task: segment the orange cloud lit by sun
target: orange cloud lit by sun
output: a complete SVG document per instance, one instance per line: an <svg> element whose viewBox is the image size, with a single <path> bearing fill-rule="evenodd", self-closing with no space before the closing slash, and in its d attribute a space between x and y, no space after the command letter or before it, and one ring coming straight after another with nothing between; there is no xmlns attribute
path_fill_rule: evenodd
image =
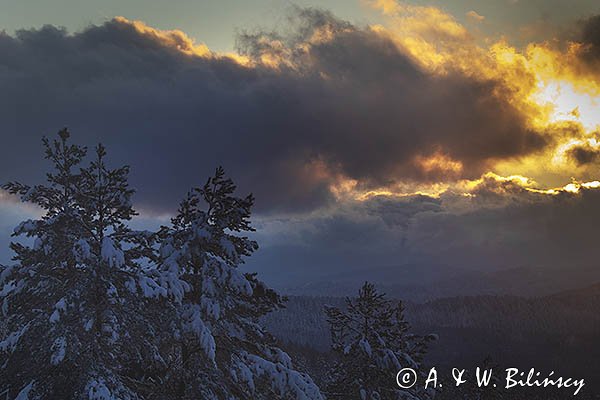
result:
<svg viewBox="0 0 600 400"><path fill-rule="evenodd" d="M112 19L117 23L129 26L136 30L138 33L151 38L156 42L168 47L173 48L185 54L203 57L209 56L211 52L205 44L197 44L183 32L179 30L161 30L153 28L141 21L135 20L130 20L124 17L118 16Z"/></svg>
<svg viewBox="0 0 600 400"><path fill-rule="evenodd" d="M531 129L545 133L550 144L544 151L517 159L499 160L482 179L492 177L497 180L509 179L528 191L551 195L563 192L578 193L582 188L593 189L600 187L594 176L593 168L578 165L567 154L577 146L600 151L598 136L600 128L600 74L589 73L578 56L583 45L570 42L564 51L550 42L529 44L523 48L513 47L504 39L498 41L478 40L452 16L435 7L412 5L394 0L370 0L369 4L380 11L388 20L386 24L370 27L375 31L390 38L418 64L432 74L446 74L454 70L472 78L500 82L505 90L498 93L524 113ZM450 181L445 185L433 184L429 191L420 185L412 193L428 192L437 195L446 190L462 191L468 193L481 183L481 179L470 181ZM458 170L460 163L449 164L435 158L423 163L424 169L454 165L454 171ZM355 198L364 198L376 194L394 194L393 190L382 188L378 190L357 194ZM574 173L581 173L581 181L576 181L573 177ZM395 194L408 195L409 190ZM572 181L561 185L561 181Z"/></svg>
<svg viewBox="0 0 600 400"><path fill-rule="evenodd" d="M460 179L463 164L447 155L442 148L433 150L432 154L415 156L414 163L424 174L440 176L439 182L420 183L404 182L378 188L366 187L356 180L331 172L326 165L311 166L311 171L318 171L317 179L332 181L331 192L338 198L366 199L375 196L402 196L416 194L439 196L447 191L470 195L486 179L501 182L509 181L529 192L551 195L564 192L577 193L582 189L595 189L600 187L595 167L577 164L570 156L572 150L579 146L600 151L600 74L583 66L579 55L582 50L582 44L570 43L562 48L550 42L534 43L518 48L501 39L496 41L476 37L451 15L436 7L411 5L393 0L366 0L370 5L380 11L386 20L385 24L373 25L367 28L378 34L386 36L426 72L433 75L459 73L470 78L499 83L496 96L500 96L522 112L531 129L546 135L548 144L542 151L518 158L499 160L490 167L490 171L479 179L469 180ZM180 31L163 31L152 28L139 21L129 21L119 16L118 21L125 23L166 45L191 56L204 57L227 57L248 68L255 66L250 58L237 54L220 54L210 51L207 46L195 42ZM289 53L298 50L268 38L263 38L274 51L261 55L259 62L267 68L295 68L294 59ZM325 25L314 32L309 39L297 46L306 46L331 40L337 33Z"/></svg>
<svg viewBox="0 0 600 400"><path fill-rule="evenodd" d="M600 76L582 73L584 69L578 56L582 46L571 42L564 51L549 43L532 43L522 48L513 47L504 39L493 41L477 38L451 15L436 7L412 5L394 0L367 0L368 4L380 11L387 21L384 25L371 25L369 29L392 40L404 54L409 55L416 64L432 75L444 75L454 72L477 80L499 82L497 94L521 111L531 129L546 134L549 144L543 151L516 159L498 160L482 178L509 179L524 187L527 191L550 195L563 192L578 193L580 188L596 188L590 168L578 165L567 155L574 147L583 145L600 151L600 146L595 136L600 128ZM377 188L365 188L356 180L336 175L330 191L338 198L366 199L375 196L403 196L415 194L424 194L436 197L449 190L468 194L481 180L465 181L459 179L464 168L460 161L451 159L442 149L437 149L432 156L415 155L414 163L426 175L439 175L440 182L420 183L408 182ZM263 64L277 68L283 65L294 68L285 52L290 50L281 45L282 54L264 54ZM303 46L330 40L336 35L325 26L316 32ZM573 183L573 172L581 173L580 183ZM519 180L518 176L522 177L529 183ZM277 43L269 43L277 49Z"/></svg>
<svg viewBox="0 0 600 400"><path fill-rule="evenodd" d="M415 162L425 174L437 174L445 176L451 176L460 174L463 170L463 165L460 161L454 160L447 155L439 151L427 157L419 156L415 157Z"/></svg>

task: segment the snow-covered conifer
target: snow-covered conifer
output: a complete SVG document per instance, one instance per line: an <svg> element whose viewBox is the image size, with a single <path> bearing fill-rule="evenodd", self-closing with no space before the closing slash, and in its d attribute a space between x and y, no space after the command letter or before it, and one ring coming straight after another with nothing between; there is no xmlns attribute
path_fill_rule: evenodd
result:
<svg viewBox="0 0 600 400"><path fill-rule="evenodd" d="M359 291L358 298L346 298L346 310L341 310L334 307L327 307L326 312L331 330L333 350L338 354L339 358L329 374L330 382L327 392L329 398L337 399L384 400L420 400L430 398L430 393L420 390L418 385L410 389L402 389L397 385L396 378L399 371L404 368L411 368L418 371L428 343L434 336L418 336L409 333L409 326L404 318L402 302L395 303L376 291L374 285L366 282Z"/></svg>
<svg viewBox="0 0 600 400"><path fill-rule="evenodd" d="M162 285L168 288L170 295L180 303L181 331L179 358L175 376L180 398L273 400L280 399L315 400L322 398L318 388L307 374L295 370L288 355L276 346L273 338L258 323L259 317L282 305L282 298L274 291L258 280L255 274L243 273L238 268L258 247L256 242L245 236L244 232L253 231L249 220L254 198L250 195L243 198L234 196L235 186L230 179L225 178L223 169L219 168L202 188L193 189L182 203L169 228L163 228L161 235L163 239L160 251L162 264Z"/></svg>
<svg viewBox="0 0 600 400"><path fill-rule="evenodd" d="M86 168L79 168L86 154L86 148L70 144L68 130L61 130L56 141L43 140L47 158L55 169L47 175L47 184L34 186L13 182L3 185L4 189L21 197L22 201L36 204L43 212L42 218L23 222L14 231L15 236L24 235L33 239L33 246L13 243L15 264L2 270L0 276L0 299L7 333L0 341L0 391L9 398L30 399L135 399L144 397L165 367L165 362L158 347L159 323L168 323L168 317L152 318L155 300L143 296L143 288L152 280L138 261L145 256L151 256L151 234L131 231L125 224L135 213L131 205L132 191L127 184L128 167L109 169L105 163L105 149L100 144L96 149L94 160Z"/></svg>

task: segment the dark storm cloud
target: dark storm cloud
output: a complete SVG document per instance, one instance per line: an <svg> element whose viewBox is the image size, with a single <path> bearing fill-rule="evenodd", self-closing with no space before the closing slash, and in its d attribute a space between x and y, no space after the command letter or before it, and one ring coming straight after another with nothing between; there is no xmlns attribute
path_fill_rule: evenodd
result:
<svg viewBox="0 0 600 400"><path fill-rule="evenodd" d="M585 47L582 51L582 55L585 60L592 62L596 62L600 60L600 15L595 15L582 21L581 33L578 42L582 43Z"/></svg>
<svg viewBox="0 0 600 400"><path fill-rule="evenodd" d="M405 245L411 222L416 215L443 212L442 208L439 200L425 196L412 196L403 198L376 197L364 202L348 202L337 204L334 208L297 216L270 218L259 218L257 222L257 237L262 249L248 262L248 268L258 271L272 282L287 288L307 283L314 283L328 277L337 281L341 279L359 281L374 273L374 268L384 266L396 267L405 263L419 260L412 256ZM374 274L368 280L376 279Z"/></svg>
<svg viewBox="0 0 600 400"><path fill-rule="evenodd" d="M572 159L579 165L583 165L592 164L596 162L600 157L600 150L588 144L573 147L567 152L568 156Z"/></svg>
<svg viewBox="0 0 600 400"><path fill-rule="evenodd" d="M523 115L499 95L504 90L495 82L478 80L453 73L438 78L425 73L388 38L367 28L358 28L323 11L299 10L292 19L295 27L292 34L247 33L240 37L240 48L256 61L266 55L279 59L280 68L270 68L258 62L244 67L230 58L212 54L199 55L182 32L159 32L119 18L72 35L54 27L21 31L14 37L0 33L0 127L4 139L0 157L1 180L20 179L28 181L41 177L39 138L67 125L77 141L91 145L100 139L109 147L113 161L132 165L132 182L140 190L136 199L143 207L170 211L189 186L201 184L216 165L222 164L245 191L254 191L261 211L314 209L330 201L329 184L341 176L356 179L363 188L402 181L421 181L478 176L494 160L515 157L535 151L544 145L543 137L526 129ZM464 164L461 171L422 167L417 160L441 153ZM314 38L325 31L329 35L320 40Z"/></svg>
<svg viewBox="0 0 600 400"><path fill-rule="evenodd" d="M400 180L443 180L448 172L443 170L425 170L414 162L415 155L431 156L440 148L452 158L465 163L463 177L476 177L483 171L489 161L526 154L543 146L545 141L540 135L525 128L525 117L507 102L492 94L505 91L496 82L478 80L455 73L440 77L434 77L424 72L388 38L368 29L359 29L335 18L329 14L308 9L299 11L300 29L284 36L264 33L241 36L242 48L255 57L265 54L280 57L291 48L295 50L285 54L305 76L317 73L327 78L323 83L326 91L313 99L322 116L323 131L319 130L312 138L316 148L350 177L380 185ZM312 41L307 51L300 50L315 32L334 35L332 40Z"/></svg>
<svg viewBox="0 0 600 400"><path fill-rule="evenodd" d="M491 206L484 206L480 203L463 211L458 210L441 213L423 215L414 220L406 244L414 251L420 251L431 259L444 260L455 265L471 265L475 267L487 268L517 266L563 267L565 274L573 273L583 266L587 267L596 263L595 234L600 217L596 204L600 199L600 192L596 189L583 189L577 194L566 192L550 196L527 192L522 192L519 196L505 197L504 203ZM477 197L467 201L478 202Z"/></svg>

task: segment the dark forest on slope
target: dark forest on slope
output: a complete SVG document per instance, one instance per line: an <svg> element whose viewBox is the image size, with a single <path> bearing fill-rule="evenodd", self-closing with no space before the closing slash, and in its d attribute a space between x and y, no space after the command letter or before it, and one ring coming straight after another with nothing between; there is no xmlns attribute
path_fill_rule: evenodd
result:
<svg viewBox="0 0 600 400"><path fill-rule="evenodd" d="M566 376L581 376L586 378L586 387L583 392L592 395L599 390L597 378L600 373L600 348L597 344L600 339L600 284L542 297L528 298L512 296L476 296L444 298L421 303L405 302L405 314L414 331L420 334L436 333L439 337L438 342L432 344L426 358L426 364L446 371L454 367L471 368L482 365L487 358L501 370L508 367L527 369L534 367L539 371L555 371ZM343 297L324 297L290 296L285 309L267 315L264 321L269 330L287 346L288 351L298 358L302 357L314 378L318 380L323 372L322 368L329 358L330 334L323 309L325 305L343 306ZM515 392L510 395L522 395Z"/></svg>

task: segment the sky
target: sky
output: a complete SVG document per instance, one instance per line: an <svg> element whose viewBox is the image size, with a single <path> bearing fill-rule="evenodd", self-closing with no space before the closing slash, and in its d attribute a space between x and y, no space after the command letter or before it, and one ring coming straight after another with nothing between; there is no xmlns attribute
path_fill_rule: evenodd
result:
<svg viewBox="0 0 600 400"><path fill-rule="evenodd" d="M141 215L133 224L151 228L167 222L188 188L199 185L221 164L244 193L255 193L254 225L261 249L246 266L279 287L305 287L331 281L371 279L403 284L433 283L456 276L491 276L498 271L529 271L560 283L575 275L582 283L596 276L596 234L600 216L597 206L600 194L600 5L591 1L454 0L448 1L343 0L287 2L270 0L205 2L180 0L168 2L150 1L0 1L0 133L0 179L40 183L47 167L41 153L41 138L68 126L75 141L90 146L102 140L114 165L131 164L131 183L137 190L135 205ZM40 211L0 191L0 262L10 263L9 238L13 226L23 219L35 217Z"/></svg>

